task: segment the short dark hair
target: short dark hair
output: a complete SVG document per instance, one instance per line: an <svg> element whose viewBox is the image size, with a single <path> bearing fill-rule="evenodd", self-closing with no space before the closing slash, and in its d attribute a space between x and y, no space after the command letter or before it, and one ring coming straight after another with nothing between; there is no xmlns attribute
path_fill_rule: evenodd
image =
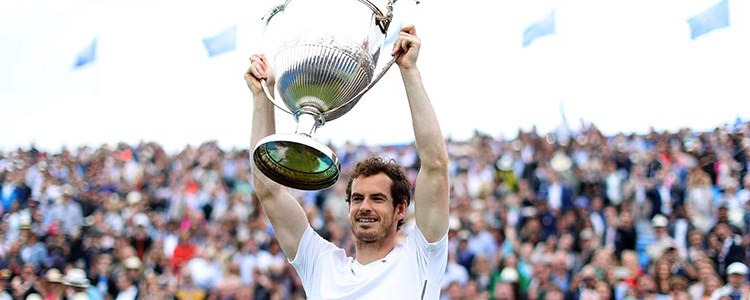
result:
<svg viewBox="0 0 750 300"><path fill-rule="evenodd" d="M395 159L386 159L381 157L373 156L357 163L352 169L347 182L346 195L346 202L350 204L353 180L359 177L368 177L383 173L392 180L390 193L393 200L393 204L394 208L403 203L408 207L410 203L411 193L411 186L405 168L396 163ZM403 219L398 221L398 229L406 222Z"/></svg>

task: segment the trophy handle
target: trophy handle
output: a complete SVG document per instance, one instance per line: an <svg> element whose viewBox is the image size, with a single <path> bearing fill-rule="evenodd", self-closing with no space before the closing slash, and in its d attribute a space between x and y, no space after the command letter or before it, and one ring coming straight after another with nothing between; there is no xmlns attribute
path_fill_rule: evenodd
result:
<svg viewBox="0 0 750 300"><path fill-rule="evenodd" d="M387 4L387 13L385 14L374 4L368 0L358 0L363 4L372 10L375 16L377 24L383 34L386 34L389 26L391 22L393 15L393 3L397 0L389 0Z"/></svg>
<svg viewBox="0 0 750 300"><path fill-rule="evenodd" d="M351 109L351 105L353 105L382 78L385 74L395 62L401 54L399 53L389 61L388 61L378 75L374 77L372 81L361 91L355 96L340 106L325 113L325 117L333 115L340 110L347 110ZM388 0L387 5L387 10L385 14L374 4L368 0L358 0L363 4L372 10L376 21L377 25L383 34L386 34L393 18L393 5L397 0ZM414 0L418 3L420 1Z"/></svg>
<svg viewBox="0 0 750 300"><path fill-rule="evenodd" d="M273 97L270 90L266 79L262 79L260 82L263 90L269 100L272 104L286 113L294 115L294 113L289 110L284 106L286 105L280 105L277 100Z"/></svg>
<svg viewBox="0 0 750 300"><path fill-rule="evenodd" d="M388 61L380 72L377 76L375 76L371 82L361 91L355 96L340 106L334 109L330 110L325 113L326 116L331 115L338 111L342 109L351 109L350 105L353 102L357 101L378 82L386 73L390 68L396 61L401 54L399 53L394 57L389 61Z"/></svg>

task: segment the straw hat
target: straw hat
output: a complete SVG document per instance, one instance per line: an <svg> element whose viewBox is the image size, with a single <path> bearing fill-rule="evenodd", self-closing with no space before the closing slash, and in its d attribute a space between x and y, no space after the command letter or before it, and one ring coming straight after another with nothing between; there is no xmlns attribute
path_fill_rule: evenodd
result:
<svg viewBox="0 0 750 300"><path fill-rule="evenodd" d="M73 287L86 288L90 285L90 283L84 270L78 268L74 268L69 270L63 278L63 284Z"/></svg>
<svg viewBox="0 0 750 300"><path fill-rule="evenodd" d="M54 283L62 283L63 281L63 275L59 270L55 268L50 268L46 273L45 278L47 282Z"/></svg>

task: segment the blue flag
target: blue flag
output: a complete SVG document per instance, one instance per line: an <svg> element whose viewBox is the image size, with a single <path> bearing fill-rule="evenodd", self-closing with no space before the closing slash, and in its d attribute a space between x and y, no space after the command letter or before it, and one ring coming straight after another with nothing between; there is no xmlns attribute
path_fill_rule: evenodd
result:
<svg viewBox="0 0 750 300"><path fill-rule="evenodd" d="M74 64L74 68L80 68L84 66L94 62L96 58L97 38L94 38L89 45L78 53Z"/></svg>
<svg viewBox="0 0 750 300"><path fill-rule="evenodd" d="M525 47L529 46L535 39L545 36L550 35L555 33L555 13L554 9L551 13L542 19L526 28L523 35L523 39L522 46Z"/></svg>
<svg viewBox="0 0 750 300"><path fill-rule="evenodd" d="M728 0L722 0L722 1L700 13L688 19L687 21L690 27L691 33L691 39L695 39L698 37L716 29L727 27L729 26L729 11Z"/></svg>
<svg viewBox="0 0 750 300"><path fill-rule="evenodd" d="M236 26L232 26L232 27L214 36L202 39L209 56L210 57L216 56L236 49Z"/></svg>

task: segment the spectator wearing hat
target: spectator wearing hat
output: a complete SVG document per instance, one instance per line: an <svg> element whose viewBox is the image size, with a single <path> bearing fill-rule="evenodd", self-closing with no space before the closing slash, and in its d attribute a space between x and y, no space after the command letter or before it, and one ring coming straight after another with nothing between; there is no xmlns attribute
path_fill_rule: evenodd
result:
<svg viewBox="0 0 750 300"><path fill-rule="evenodd" d="M85 271L79 268L70 268L65 274L63 278L63 285L67 287L65 294L66 299L77 299L74 297L81 297L81 294L85 294L89 300L103 300L103 294L95 287L90 285L90 282Z"/></svg>
<svg viewBox="0 0 750 300"><path fill-rule="evenodd" d="M137 256L133 255L128 257L123 260L123 266L126 276L133 282L137 282L141 279L142 275L142 261Z"/></svg>
<svg viewBox="0 0 750 300"><path fill-rule="evenodd" d="M45 274L45 279L43 285L42 299L47 300L55 300L62 299L64 292L63 279L63 275L58 269L54 268L50 268Z"/></svg>
<svg viewBox="0 0 750 300"><path fill-rule="evenodd" d="M153 240L149 233L150 223L149 219L147 215L143 213L138 213L133 216L132 220L134 227L132 235L129 240L131 246L136 250L138 258L143 259L145 254L152 248Z"/></svg>
<svg viewBox="0 0 750 300"><path fill-rule="evenodd" d="M516 267L506 266L500 272L494 283L492 291L492 295L496 299L522 299L521 281L521 277Z"/></svg>
<svg viewBox="0 0 750 300"><path fill-rule="evenodd" d="M739 262L735 262L726 267L727 280L727 284L715 291L711 296L711 300L721 299L723 297L728 297L733 300L743 300L750 299L750 286L747 281L748 271L748 267L743 263Z"/></svg>
<svg viewBox="0 0 750 300"><path fill-rule="evenodd" d="M13 299L12 294L8 293L8 289L9 281L11 277L11 271L8 269L0 269L0 300L11 300Z"/></svg>
<svg viewBox="0 0 750 300"><path fill-rule="evenodd" d="M486 288L489 294L494 296L494 292L497 286L502 280L502 275L507 275L509 271L503 272L505 270L509 268L515 269L519 276L519 284L524 291L528 288L528 282L530 279L528 274L521 274L522 266L519 262L518 257L514 252L510 252L507 254L499 257L498 263L491 270L491 276ZM483 258L487 260L484 256L478 256L477 260Z"/></svg>
<svg viewBox="0 0 750 300"><path fill-rule="evenodd" d="M651 223L653 231L653 242L647 246L646 251L649 257L650 261L657 261L667 249L675 247L675 242L668 232L668 228L669 222L666 216L657 213L652 219Z"/></svg>

